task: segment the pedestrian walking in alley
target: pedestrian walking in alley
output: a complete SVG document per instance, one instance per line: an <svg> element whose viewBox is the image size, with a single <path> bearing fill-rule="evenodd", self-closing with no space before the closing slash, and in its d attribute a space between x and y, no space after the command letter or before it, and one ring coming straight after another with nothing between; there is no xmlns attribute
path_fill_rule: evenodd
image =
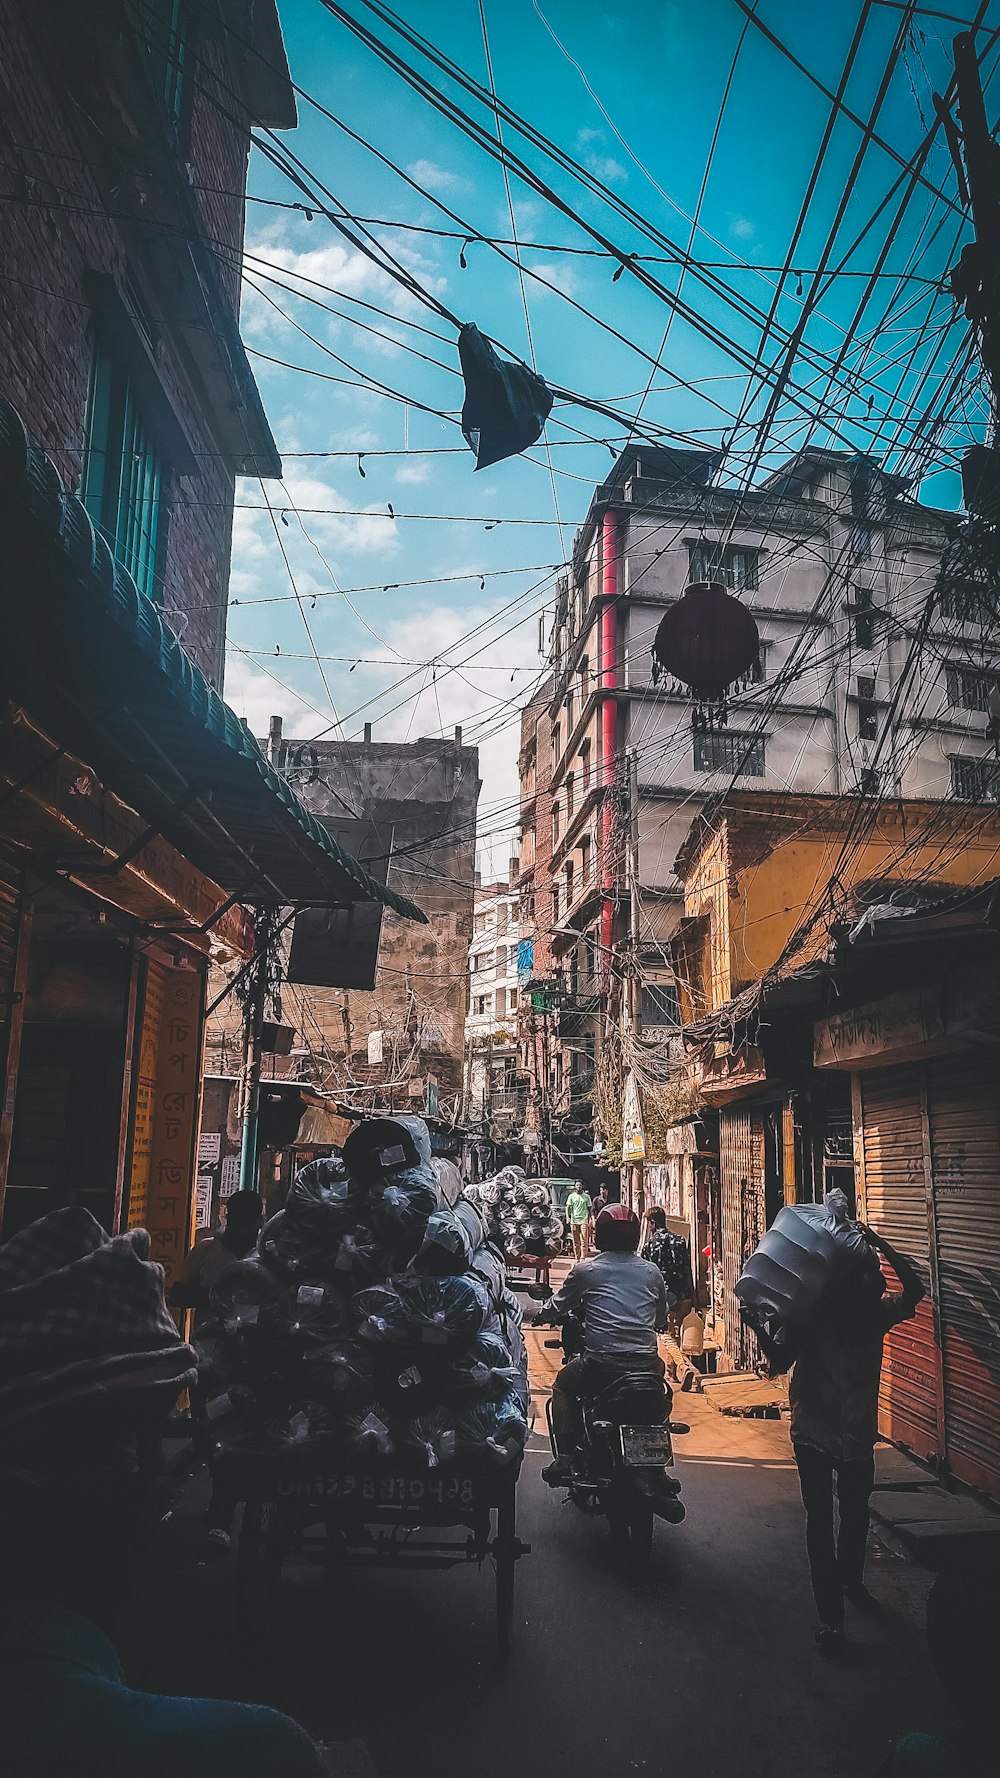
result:
<svg viewBox="0 0 1000 1778"><path fill-rule="evenodd" d="M642 1250L643 1257L657 1265L663 1276L667 1291L671 1322L677 1328L692 1306L694 1297L689 1245L682 1237L668 1229L666 1215L662 1208L655 1206L647 1214L647 1238Z"/></svg>
<svg viewBox="0 0 1000 1778"><path fill-rule="evenodd" d="M869 1501L874 1482L874 1448L878 1435L878 1398L884 1337L894 1325L912 1316L925 1291L921 1280L909 1261L870 1229L862 1228L872 1246L892 1267L902 1289L887 1292L881 1267L861 1266L851 1273L803 1339L790 1377L791 1435L806 1515L806 1539L812 1586L820 1622L816 1643L823 1653L836 1653L844 1645L845 1597L861 1610L878 1608L865 1585L864 1570L869 1526ZM839 1531L834 1530L834 1477L839 1515Z"/></svg>
<svg viewBox="0 0 1000 1778"><path fill-rule="evenodd" d="M591 1213L591 1201L588 1195L584 1192L580 1181L574 1181L573 1188L567 1199L565 1209L571 1237L574 1263L586 1257L590 1247Z"/></svg>
<svg viewBox="0 0 1000 1778"><path fill-rule="evenodd" d="M5 1587L0 1612L0 1718L3 1724L4 1770L12 1778L53 1778L53 1774L111 1774L122 1778L321 1778L323 1767L316 1745L292 1719L261 1706L139 1692L128 1686L113 1636L123 1611L140 1596L142 1559L162 1513L155 1456L159 1431L177 1396L195 1378L195 1359L165 1307L162 1268L149 1259L149 1235L141 1228L110 1238L82 1206L60 1209L28 1226L0 1251L0 1565Z"/></svg>
<svg viewBox="0 0 1000 1778"><path fill-rule="evenodd" d="M596 1222L602 1211L610 1202L607 1186L602 1184L592 1198L590 1208L592 1227L596 1226Z"/></svg>
<svg viewBox="0 0 1000 1778"><path fill-rule="evenodd" d="M196 1244L188 1255L180 1276L169 1293L172 1307L195 1310L195 1329L207 1309L212 1287L230 1267L250 1253L256 1244L263 1219L263 1207L260 1195L252 1191L238 1191L227 1200L224 1226L213 1236Z"/></svg>

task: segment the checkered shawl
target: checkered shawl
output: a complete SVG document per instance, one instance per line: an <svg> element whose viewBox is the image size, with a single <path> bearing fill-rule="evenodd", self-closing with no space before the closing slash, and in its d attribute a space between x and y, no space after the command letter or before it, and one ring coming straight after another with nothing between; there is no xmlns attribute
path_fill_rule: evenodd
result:
<svg viewBox="0 0 1000 1778"><path fill-rule="evenodd" d="M179 1390L195 1371L194 1354L184 1344L165 1306L163 1268L149 1259L149 1235L141 1229L109 1238L87 1209L73 1205L55 1211L25 1228L0 1250L0 1388L59 1373L72 1365L82 1385L87 1361L93 1362L97 1373L110 1356L145 1361L136 1368L171 1376ZM149 1366L148 1355L159 1354L158 1362Z"/></svg>

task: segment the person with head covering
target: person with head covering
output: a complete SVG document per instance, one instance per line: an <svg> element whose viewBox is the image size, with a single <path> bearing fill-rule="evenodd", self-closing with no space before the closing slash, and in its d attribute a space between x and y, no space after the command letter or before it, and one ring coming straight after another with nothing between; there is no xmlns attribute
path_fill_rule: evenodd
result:
<svg viewBox="0 0 1000 1778"><path fill-rule="evenodd" d="M5 1582L0 1614L0 1718L3 1722L4 1770L12 1778L54 1778L55 1773L122 1778L320 1778L323 1768L315 1744L295 1722L268 1707L138 1692L129 1687L113 1637L136 1582L139 1560L158 1520L156 1456L160 1431L180 1391L195 1382L195 1357L164 1306L164 1270L149 1258L149 1235L141 1228L109 1238L86 1209L74 1205L56 1211L25 1228L0 1250L0 1569Z"/></svg>

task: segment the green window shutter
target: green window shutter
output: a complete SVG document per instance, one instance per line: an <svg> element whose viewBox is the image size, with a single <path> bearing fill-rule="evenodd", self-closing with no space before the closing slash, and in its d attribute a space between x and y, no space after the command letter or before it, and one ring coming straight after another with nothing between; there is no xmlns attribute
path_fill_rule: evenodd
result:
<svg viewBox="0 0 1000 1778"><path fill-rule="evenodd" d="M82 498L91 519L96 527L104 529L106 525L109 483L114 479L116 443L113 434L114 367L109 353L99 344L96 348L92 365L86 417L82 490Z"/></svg>

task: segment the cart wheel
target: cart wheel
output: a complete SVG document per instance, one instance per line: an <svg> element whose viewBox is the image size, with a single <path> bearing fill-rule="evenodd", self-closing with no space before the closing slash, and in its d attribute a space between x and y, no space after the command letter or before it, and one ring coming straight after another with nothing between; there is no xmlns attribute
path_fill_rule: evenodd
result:
<svg viewBox="0 0 1000 1778"><path fill-rule="evenodd" d="M498 1653L503 1660L508 1655L512 1645L515 1567L518 1551L515 1530L515 1511L514 1496L512 1491L510 1497L499 1505L497 1515L497 1533L494 1543L494 1558L496 1574L496 1624Z"/></svg>
<svg viewBox="0 0 1000 1778"><path fill-rule="evenodd" d="M245 1603L255 1609L271 1604L279 1582L283 1555L283 1531L278 1504L270 1499L251 1499L245 1503L237 1556L237 1574L240 1593Z"/></svg>

